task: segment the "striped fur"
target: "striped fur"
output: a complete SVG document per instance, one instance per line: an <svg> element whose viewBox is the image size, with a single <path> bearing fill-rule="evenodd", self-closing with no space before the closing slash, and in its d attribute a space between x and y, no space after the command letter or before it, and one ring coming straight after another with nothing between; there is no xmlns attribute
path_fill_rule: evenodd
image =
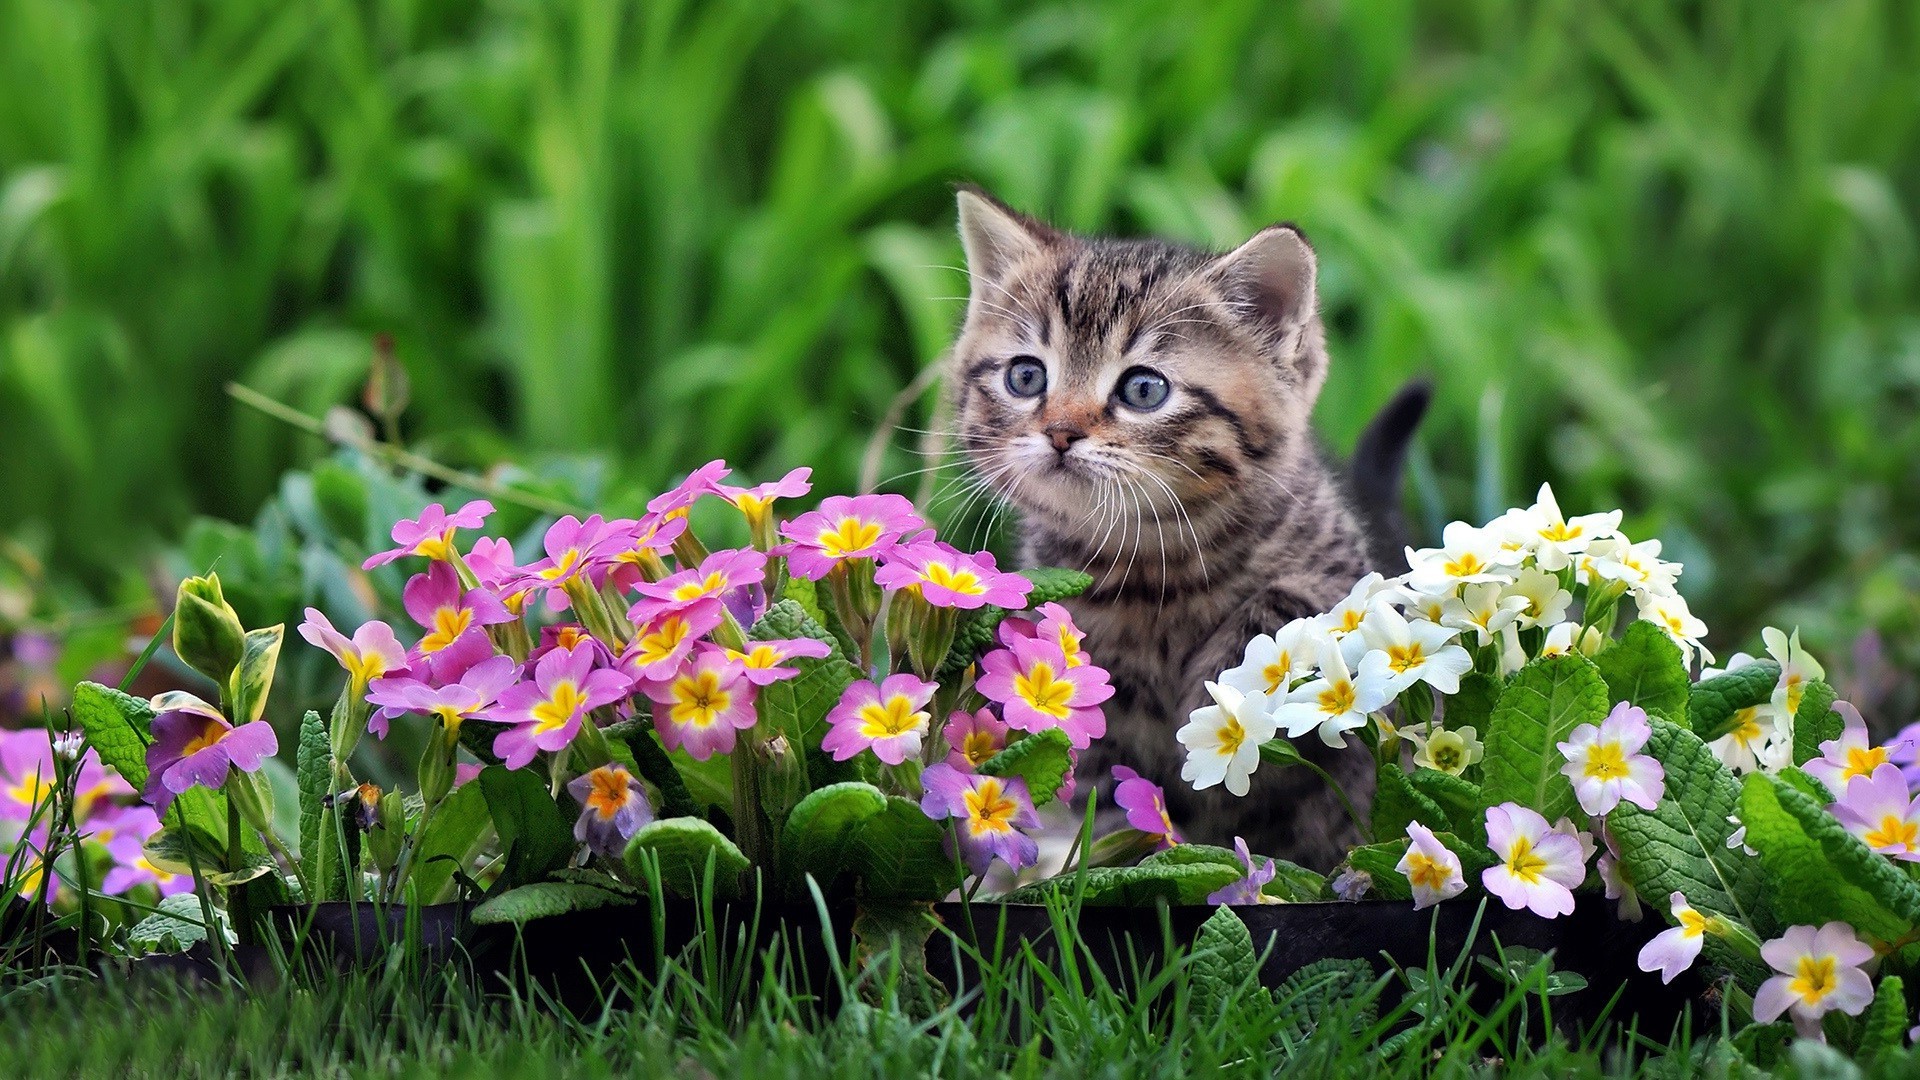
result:
<svg viewBox="0 0 1920 1080"><path fill-rule="evenodd" d="M1166 787L1174 815L1193 839L1222 843L1243 835L1256 850L1329 867L1356 838L1332 794L1304 770L1262 769L1248 798L1192 790L1178 778L1183 755L1173 733L1206 700L1202 682L1238 661L1249 637L1333 606L1368 569L1364 535L1311 436L1310 413L1328 371L1324 338L1314 304L1312 253L1295 229L1276 225L1224 256L1155 241L1080 238L1052 229L969 189L961 192L961 228L973 281L966 320L950 361L949 382L960 443L980 480L1022 512L1024 563L1087 568L1095 586L1069 605L1117 689L1107 708L1110 736L1082 761L1083 772L1103 778L1113 763L1128 763ZM1370 788L1369 756L1359 748L1336 754L1315 744L1305 749L1359 798ZM1149 411L1130 407L1118 395L1120 379L1137 367L1157 372L1172 387L1165 403ZM1044 393L1022 398L1007 387L1008 365L1022 356L1039 360L1048 372Z"/></svg>

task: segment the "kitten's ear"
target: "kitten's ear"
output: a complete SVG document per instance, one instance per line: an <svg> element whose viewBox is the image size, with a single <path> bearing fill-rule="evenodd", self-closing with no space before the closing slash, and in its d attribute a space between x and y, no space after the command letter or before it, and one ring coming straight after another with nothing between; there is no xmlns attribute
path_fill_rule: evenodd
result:
<svg viewBox="0 0 1920 1080"><path fill-rule="evenodd" d="M1217 259L1215 272L1236 298L1254 306L1250 314L1284 335L1296 330L1312 316L1316 299L1316 256L1300 230L1288 222L1267 227L1233 251Z"/></svg>
<svg viewBox="0 0 1920 1080"><path fill-rule="evenodd" d="M960 185L957 193L959 229L970 275L976 283L1000 281L1012 265L1058 241L1060 234L1050 227L1009 208L975 185Z"/></svg>

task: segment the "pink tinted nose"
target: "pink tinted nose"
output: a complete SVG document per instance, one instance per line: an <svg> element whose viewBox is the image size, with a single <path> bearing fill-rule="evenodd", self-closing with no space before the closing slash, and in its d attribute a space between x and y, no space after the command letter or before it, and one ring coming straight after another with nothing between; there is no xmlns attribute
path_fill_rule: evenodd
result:
<svg viewBox="0 0 1920 1080"><path fill-rule="evenodd" d="M1087 433L1076 425L1062 423L1057 423L1048 426L1044 431L1056 452L1063 454L1076 442L1086 437Z"/></svg>

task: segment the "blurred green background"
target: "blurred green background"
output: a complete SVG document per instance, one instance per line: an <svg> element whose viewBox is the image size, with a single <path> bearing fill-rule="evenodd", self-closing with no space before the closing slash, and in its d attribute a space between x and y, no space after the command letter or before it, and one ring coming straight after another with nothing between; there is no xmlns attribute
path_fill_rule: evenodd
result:
<svg viewBox="0 0 1920 1080"><path fill-rule="evenodd" d="M380 0L0 0L0 626L73 634L143 607L196 514L244 522L326 444L238 405L222 389L235 379L313 415L359 398L376 334L390 334L415 390L403 429L413 447L456 466L586 470L607 499L630 498L715 455L760 474L811 463L825 492L853 487L862 451L889 402L949 341L963 294L949 183L966 177L1066 226L1230 245L1273 219L1300 221L1318 246L1336 369L1318 416L1339 450L1405 377L1430 372L1440 388L1408 498L1422 531L1455 516L1482 520L1551 479L1569 509L1625 505L1633 534L1663 536L1720 651L1754 645L1762 622L1797 623L1868 709L1910 713L1920 650L1920 279L1914 221L1920 198L1920 6L1904 0L1662 2L984 2ZM901 448L886 471L916 466Z"/></svg>

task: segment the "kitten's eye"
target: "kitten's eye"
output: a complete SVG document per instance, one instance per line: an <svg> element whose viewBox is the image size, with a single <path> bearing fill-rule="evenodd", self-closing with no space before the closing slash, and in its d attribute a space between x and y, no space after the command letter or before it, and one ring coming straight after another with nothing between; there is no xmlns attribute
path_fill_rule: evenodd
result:
<svg viewBox="0 0 1920 1080"><path fill-rule="evenodd" d="M1115 392L1124 405L1140 411L1151 411L1164 404L1170 393L1169 383L1161 374L1146 368L1133 368L1123 374Z"/></svg>
<svg viewBox="0 0 1920 1080"><path fill-rule="evenodd" d="M1028 398L1038 396L1047 389L1047 375L1045 367L1038 359L1030 356L1018 356L1011 361L1006 371L1005 384L1009 393L1016 397Z"/></svg>

